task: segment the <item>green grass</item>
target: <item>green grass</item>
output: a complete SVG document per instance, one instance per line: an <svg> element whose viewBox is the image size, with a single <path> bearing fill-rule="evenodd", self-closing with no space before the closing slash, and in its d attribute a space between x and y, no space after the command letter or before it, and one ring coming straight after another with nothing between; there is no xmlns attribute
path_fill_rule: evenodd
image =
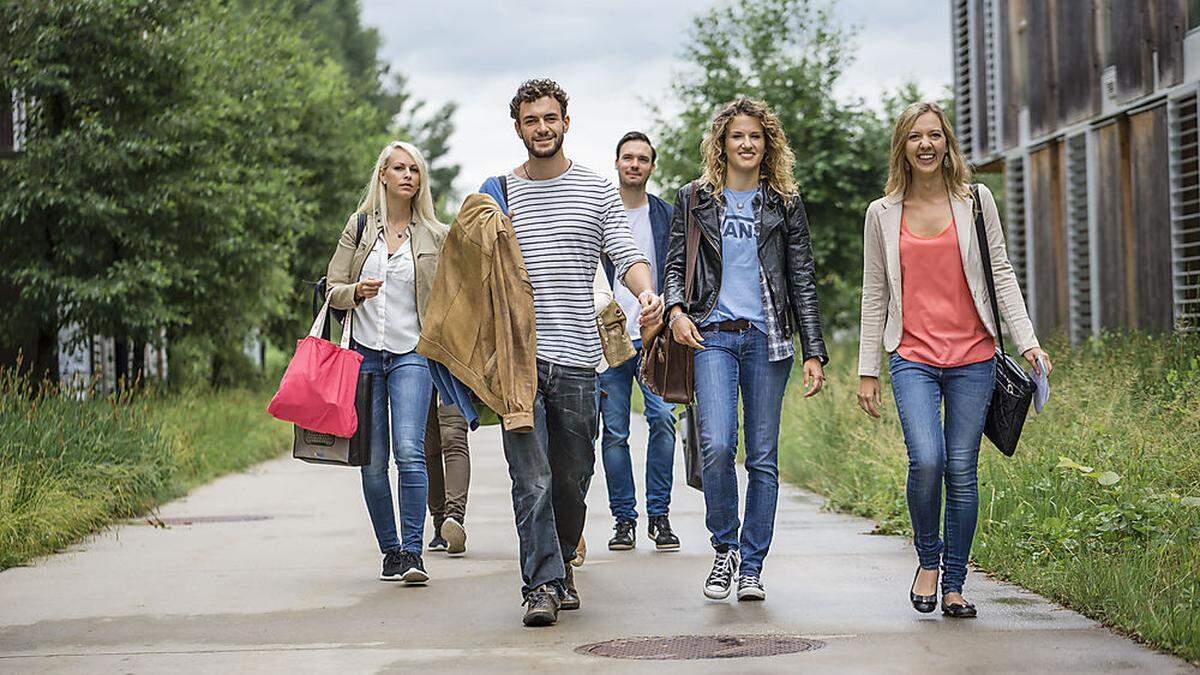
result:
<svg viewBox="0 0 1200 675"><path fill-rule="evenodd" d="M1060 343L1050 345L1055 361L1051 399L1043 415L1030 414L1016 457L1006 459L985 440L980 459L980 517L972 558L983 568L1192 661L1200 662L1200 340L1195 337L1106 337L1073 350ZM804 400L794 384L785 402L781 446L781 469L788 480L827 496L829 507L876 519L883 533L912 534L904 498L906 453L886 374L883 381L885 417L871 421L857 407L856 345L838 345L834 351L827 391L816 399Z"/></svg>
<svg viewBox="0 0 1200 675"><path fill-rule="evenodd" d="M287 447L291 429L267 416L264 410L272 392L264 389L183 392L164 396L149 392L134 396L96 397L80 401L53 391L37 391L10 371L0 370L0 539L0 569L20 565L37 556L55 552L121 519L137 516L203 482L281 453Z"/></svg>

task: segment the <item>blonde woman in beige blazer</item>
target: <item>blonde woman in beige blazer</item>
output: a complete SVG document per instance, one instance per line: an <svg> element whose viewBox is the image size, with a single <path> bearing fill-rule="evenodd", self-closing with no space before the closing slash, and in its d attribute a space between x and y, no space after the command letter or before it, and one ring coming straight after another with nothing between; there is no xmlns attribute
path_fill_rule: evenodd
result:
<svg viewBox="0 0 1200 675"><path fill-rule="evenodd" d="M894 130L886 196L873 202L867 210L864 229L864 261L859 366L859 406L870 416L879 418L882 401L879 381L881 349L887 352L893 391L910 461L906 493L919 563L910 591L910 602L923 614L936 610L940 570L942 614L955 618L975 617L978 610L961 595L978 512L977 457L993 386L998 323L992 311L975 228L969 171L944 112L934 103L915 103L901 113ZM1000 311L1021 354L1038 370L1051 368L1049 357L1039 346L1007 254L996 204L987 186L978 187ZM946 491L944 541L940 529L943 483Z"/></svg>
<svg viewBox="0 0 1200 675"><path fill-rule="evenodd" d="M347 222L327 269L330 306L347 310L347 329L351 329L353 348L363 355L362 371L376 374L372 401L371 462L360 470L365 501L383 561L380 579L418 585L430 580L421 556L429 483L424 451L425 431L434 388L427 360L415 351L420 332L421 319L448 228L436 220L426 160L417 148L407 142L393 141L383 148L371 172L363 200ZM400 529L398 534L389 459L393 457L398 473ZM360 237L357 225L359 213L367 215Z"/></svg>

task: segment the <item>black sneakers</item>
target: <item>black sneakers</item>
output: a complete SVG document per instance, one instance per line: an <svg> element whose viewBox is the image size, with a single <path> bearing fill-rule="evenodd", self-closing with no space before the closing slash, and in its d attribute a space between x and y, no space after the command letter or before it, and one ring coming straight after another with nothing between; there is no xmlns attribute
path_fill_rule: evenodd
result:
<svg viewBox="0 0 1200 675"><path fill-rule="evenodd" d="M580 598L575 583L573 567L567 565L563 583L565 591L565 597L561 600L560 607L563 611L572 610L576 610L580 608Z"/></svg>
<svg viewBox="0 0 1200 675"><path fill-rule="evenodd" d="M704 594L707 598L717 600L725 599L730 595L733 578L740 563L740 553L734 549L730 549L724 552L716 552L712 569L704 585Z"/></svg>
<svg viewBox="0 0 1200 675"><path fill-rule="evenodd" d="M673 534L667 514L659 516L650 516L648 520L648 527L647 531L648 535L655 543L657 550L664 551L674 551L680 549L680 542L677 536Z"/></svg>
<svg viewBox="0 0 1200 675"><path fill-rule="evenodd" d="M439 534L435 534L428 544L426 549L431 552L445 552L448 546L447 541Z"/></svg>
<svg viewBox="0 0 1200 675"><path fill-rule="evenodd" d="M524 602L526 609L523 619L524 626L536 627L553 625L557 620L560 606L558 593L553 587L543 584L529 593Z"/></svg>
<svg viewBox="0 0 1200 675"><path fill-rule="evenodd" d="M386 553L384 558L380 579L386 581L402 581L409 585L417 585L426 583L430 577L423 567L423 563L420 555L400 550L394 550Z"/></svg>
<svg viewBox="0 0 1200 675"><path fill-rule="evenodd" d="M622 519L618 519L614 527L615 533L608 543L608 550L632 550L635 546L635 534L636 524L634 520Z"/></svg>
<svg viewBox="0 0 1200 675"><path fill-rule="evenodd" d="M381 573L379 578L384 581L399 581L401 578L401 572L402 568L399 550L385 552L384 556Z"/></svg>
<svg viewBox="0 0 1200 675"><path fill-rule="evenodd" d="M748 574L744 574L739 577L738 582L737 599L740 601L760 601L765 600L765 590L758 575Z"/></svg>

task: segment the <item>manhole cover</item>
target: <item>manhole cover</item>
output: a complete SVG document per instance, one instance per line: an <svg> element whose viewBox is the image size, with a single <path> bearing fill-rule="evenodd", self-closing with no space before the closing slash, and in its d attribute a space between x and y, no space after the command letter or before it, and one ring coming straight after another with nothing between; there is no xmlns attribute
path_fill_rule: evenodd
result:
<svg viewBox="0 0 1200 675"><path fill-rule="evenodd" d="M819 641L791 635L684 635L680 636L658 636L615 639L582 646L575 650L582 654L614 658L657 660L684 660L772 656L809 651L821 648L825 644Z"/></svg>
<svg viewBox="0 0 1200 675"><path fill-rule="evenodd" d="M149 524L159 526L179 526L196 524L242 522L260 521L271 519L271 516L261 515L226 515L222 516L188 516L159 518L149 517L144 520Z"/></svg>

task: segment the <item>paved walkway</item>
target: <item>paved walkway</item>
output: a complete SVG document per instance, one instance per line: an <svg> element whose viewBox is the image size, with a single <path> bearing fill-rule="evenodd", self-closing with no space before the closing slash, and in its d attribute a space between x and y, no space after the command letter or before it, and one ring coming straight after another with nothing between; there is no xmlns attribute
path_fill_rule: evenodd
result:
<svg viewBox="0 0 1200 675"><path fill-rule="evenodd" d="M642 522L636 551L617 553L605 549L610 530L602 468L593 482L586 536L592 548L577 577L584 609L563 613L557 627L523 629L508 478L495 428L472 434L473 482L468 517L468 555L459 559L427 555L432 584L420 589L376 581L379 565L355 470L310 466L284 457L214 483L160 509L167 528L137 522L114 529L69 552L0 574L0 672L526 672L779 672L910 673L952 672L1025 673L1197 673L1181 660L1157 654L1021 589L971 574L967 592L980 608L980 619L955 622L913 612L906 599L915 559L909 543L897 537L868 536L870 521L819 511L819 499L792 489L781 494L775 542L763 573L769 600L753 604L705 601L700 589L712 558L702 521L701 495L681 484L675 491L671 516L684 545L680 553L656 553L645 538ZM582 645L622 636L772 633L811 637L825 643L819 650L783 656L703 661L629 661L587 656L573 651ZM645 423L634 423L635 445L644 445Z"/></svg>

